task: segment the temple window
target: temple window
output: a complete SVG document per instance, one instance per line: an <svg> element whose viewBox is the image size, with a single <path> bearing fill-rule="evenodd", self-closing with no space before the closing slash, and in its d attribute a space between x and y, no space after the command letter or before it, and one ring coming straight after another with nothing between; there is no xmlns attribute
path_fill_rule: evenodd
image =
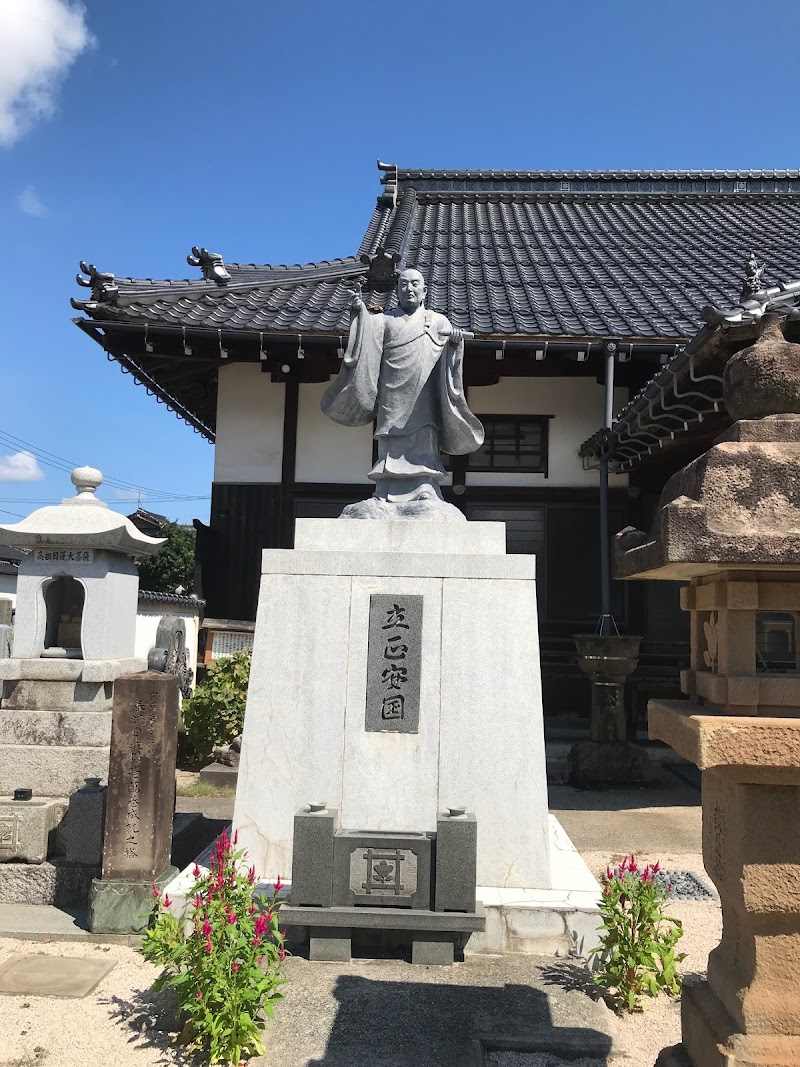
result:
<svg viewBox="0 0 800 1067"><path fill-rule="evenodd" d="M540 473L547 476L548 462L548 432L550 416L480 415L478 417L485 429L485 440L481 447L467 457L467 470L477 472L499 472Z"/></svg>
<svg viewBox="0 0 800 1067"><path fill-rule="evenodd" d="M787 612L758 612L756 616L756 633L757 667L758 671L778 671L795 670L797 665L796 658L795 616Z"/></svg>

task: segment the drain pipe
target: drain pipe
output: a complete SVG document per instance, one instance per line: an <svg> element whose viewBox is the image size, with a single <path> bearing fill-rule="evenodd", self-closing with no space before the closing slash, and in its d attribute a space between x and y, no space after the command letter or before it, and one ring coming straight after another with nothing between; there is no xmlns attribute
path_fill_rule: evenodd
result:
<svg viewBox="0 0 800 1067"><path fill-rule="evenodd" d="M598 632L602 637L618 632L612 613L611 602L611 575L609 517L609 464L610 432L613 419L613 403L615 362L618 344L612 340L604 343L605 365L604 419L603 425L604 437L599 459L600 484L599 488L600 514L600 542L601 614L598 626Z"/></svg>

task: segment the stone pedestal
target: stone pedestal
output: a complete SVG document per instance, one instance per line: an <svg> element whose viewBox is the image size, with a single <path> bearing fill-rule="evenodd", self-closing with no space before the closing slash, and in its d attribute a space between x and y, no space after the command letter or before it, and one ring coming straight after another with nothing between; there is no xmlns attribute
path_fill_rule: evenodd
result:
<svg viewBox="0 0 800 1067"><path fill-rule="evenodd" d="M169 880L173 873L170 864L171 841L175 791L175 766L179 704L178 681L174 676L155 672L144 672L117 679L114 695L111 748L102 863L102 878L93 883L90 901L90 928L95 932L136 932L146 926L148 896L152 882Z"/></svg>
<svg viewBox="0 0 800 1067"><path fill-rule="evenodd" d="M386 831L436 831L438 812L460 804L476 814L479 831L476 854L479 886L548 889L551 885L535 583L535 557L505 554L505 525L490 523L445 524L407 521L300 520L293 550L265 550L234 820L240 839L262 879L286 876L291 868L294 815L306 803L322 798L338 810L344 829Z"/></svg>
<svg viewBox="0 0 800 1067"><path fill-rule="evenodd" d="M711 715L689 702L650 701L649 709L650 736L665 742L702 769L703 849L705 866L719 892L723 915L723 939L709 957L707 982L686 990L682 1007L683 1044L695 1067L800 1065L800 757L800 719Z"/></svg>

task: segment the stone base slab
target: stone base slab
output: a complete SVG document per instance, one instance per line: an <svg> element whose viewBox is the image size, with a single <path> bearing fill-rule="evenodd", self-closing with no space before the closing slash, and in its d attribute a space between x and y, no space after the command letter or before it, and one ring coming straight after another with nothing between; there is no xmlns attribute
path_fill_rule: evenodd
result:
<svg viewBox="0 0 800 1067"><path fill-rule="evenodd" d="M2 708L31 712L35 711L63 713L74 712L110 712L112 707L113 682L64 681L21 679L2 681Z"/></svg>
<svg viewBox="0 0 800 1067"><path fill-rule="evenodd" d="M37 864L15 863L0 863L0 904L53 905L62 908L86 905L93 879L99 876L100 870L98 866L68 865L60 859Z"/></svg>
<svg viewBox="0 0 800 1067"><path fill-rule="evenodd" d="M62 659L22 659L10 658L0 660L0 680L7 681L28 680L35 681L40 680L67 681L93 683L112 682L123 674L141 672L147 669L147 660L132 658L104 660Z"/></svg>
<svg viewBox="0 0 800 1067"><path fill-rule="evenodd" d="M199 780L203 782L218 788L223 788L236 789L239 771L238 767L227 766L216 762L208 765L202 768L199 773Z"/></svg>
<svg viewBox="0 0 800 1067"><path fill-rule="evenodd" d="M52 836L63 815L68 802L63 799L19 801L2 799L0 803L0 862L17 861L32 864L42 864L47 857Z"/></svg>
<svg viewBox="0 0 800 1067"><path fill-rule="evenodd" d="M95 777L105 780L108 774L110 747L35 745L0 745L0 794L11 794L16 788L25 787L33 789L34 797L59 797L68 796L84 786L86 778Z"/></svg>
<svg viewBox="0 0 800 1067"><path fill-rule="evenodd" d="M681 1015L683 1047L694 1067L800 1067L800 1035L753 1035L740 1033L723 1006L705 981L686 982L682 996Z"/></svg>
<svg viewBox="0 0 800 1067"><path fill-rule="evenodd" d="M145 931L149 923L153 901L152 880L133 881L107 880L96 878L92 881L89 903L88 925L92 933L133 934ZM162 889L178 875L177 867L170 867L154 881Z"/></svg>
<svg viewBox="0 0 800 1067"><path fill-rule="evenodd" d="M74 711L70 708L59 711L23 710L11 709L4 704L0 712L0 745L68 746L89 747L106 747L110 745L112 717L110 711Z"/></svg>
<svg viewBox="0 0 800 1067"><path fill-rule="evenodd" d="M568 783L577 788L601 788L609 786L634 786L650 784L654 779L654 772L647 753L642 747L630 742L617 741L602 743L583 739L571 747L568 758Z"/></svg>

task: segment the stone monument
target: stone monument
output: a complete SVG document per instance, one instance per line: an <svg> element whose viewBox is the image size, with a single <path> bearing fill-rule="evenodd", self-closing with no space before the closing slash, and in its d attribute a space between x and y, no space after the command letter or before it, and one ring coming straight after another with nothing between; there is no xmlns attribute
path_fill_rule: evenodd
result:
<svg viewBox="0 0 800 1067"><path fill-rule="evenodd" d="M108 775L114 682L121 674L145 669L147 664L134 658L134 636L137 607L138 573L131 557L155 553L163 541L144 536L131 523L94 496L103 476L93 468L81 467L71 473L78 494L58 505L41 508L19 523L0 527L3 542L28 551L19 567L13 656L0 660L0 862L0 902L85 904L91 879L99 873L105 792L101 785Z"/></svg>
<svg viewBox="0 0 800 1067"><path fill-rule="evenodd" d="M444 471L438 450L466 453L480 446L483 429L464 401L462 378L463 337L447 320L424 307L425 285L419 271L405 270L399 277L397 310L373 316L356 295L349 346L341 372L323 398L323 410L347 425L377 420L378 461L370 475L377 485L372 499L348 507L339 519L297 520L294 550L265 550L233 824L261 879L286 878L291 870L296 812L322 796L336 810L342 831L430 834L436 832L438 814L455 806L474 813L478 827L476 869L479 901L497 908L487 919L483 944L489 951L540 950L543 925L565 951L569 946L565 920L551 916L542 923L521 911L556 898L550 860L563 854L554 846L548 818L540 680L534 556L507 555L503 523L470 523L440 496Z"/></svg>
<svg viewBox="0 0 800 1067"><path fill-rule="evenodd" d="M165 885L178 871L170 865L179 705L179 679L170 673L147 671L121 677L115 684L111 749L102 862L102 878L93 881L90 901L89 926L94 933L136 933L146 928L152 883Z"/></svg>
<svg viewBox="0 0 800 1067"><path fill-rule="evenodd" d="M680 601L691 616L691 667L681 675L686 701L651 700L648 708L650 736L665 742L702 769L703 861L720 894L724 925L721 943L709 956L707 981L687 984L682 999L682 1047L664 1051L660 1064L690 1061L697 1067L800 1064L800 765L800 676L798 672L796 624L800 614L800 346L784 339L787 320L768 314L727 329L722 324L708 343L725 362L723 396L735 424L719 436L710 450L675 475L665 487L651 534L628 530L616 536L616 572L621 578L687 579ZM773 663L763 636L777 626L784 635L787 662ZM759 337L750 345L754 324ZM742 323L741 308L733 318Z"/></svg>
<svg viewBox="0 0 800 1067"><path fill-rule="evenodd" d="M397 287L398 306L389 312L370 313L356 290L353 295L349 341L340 372L322 399L322 410L335 421L352 427L376 422L378 461L367 476L377 484L372 499L348 506L342 515L354 518L421 518L464 521L462 511L443 501L440 486L447 476L440 457L440 450L453 455L469 454L479 448L484 438L483 427L467 407L463 384L463 338L473 336L452 326L447 318L425 307L426 286L420 271L408 268L400 274Z"/></svg>

